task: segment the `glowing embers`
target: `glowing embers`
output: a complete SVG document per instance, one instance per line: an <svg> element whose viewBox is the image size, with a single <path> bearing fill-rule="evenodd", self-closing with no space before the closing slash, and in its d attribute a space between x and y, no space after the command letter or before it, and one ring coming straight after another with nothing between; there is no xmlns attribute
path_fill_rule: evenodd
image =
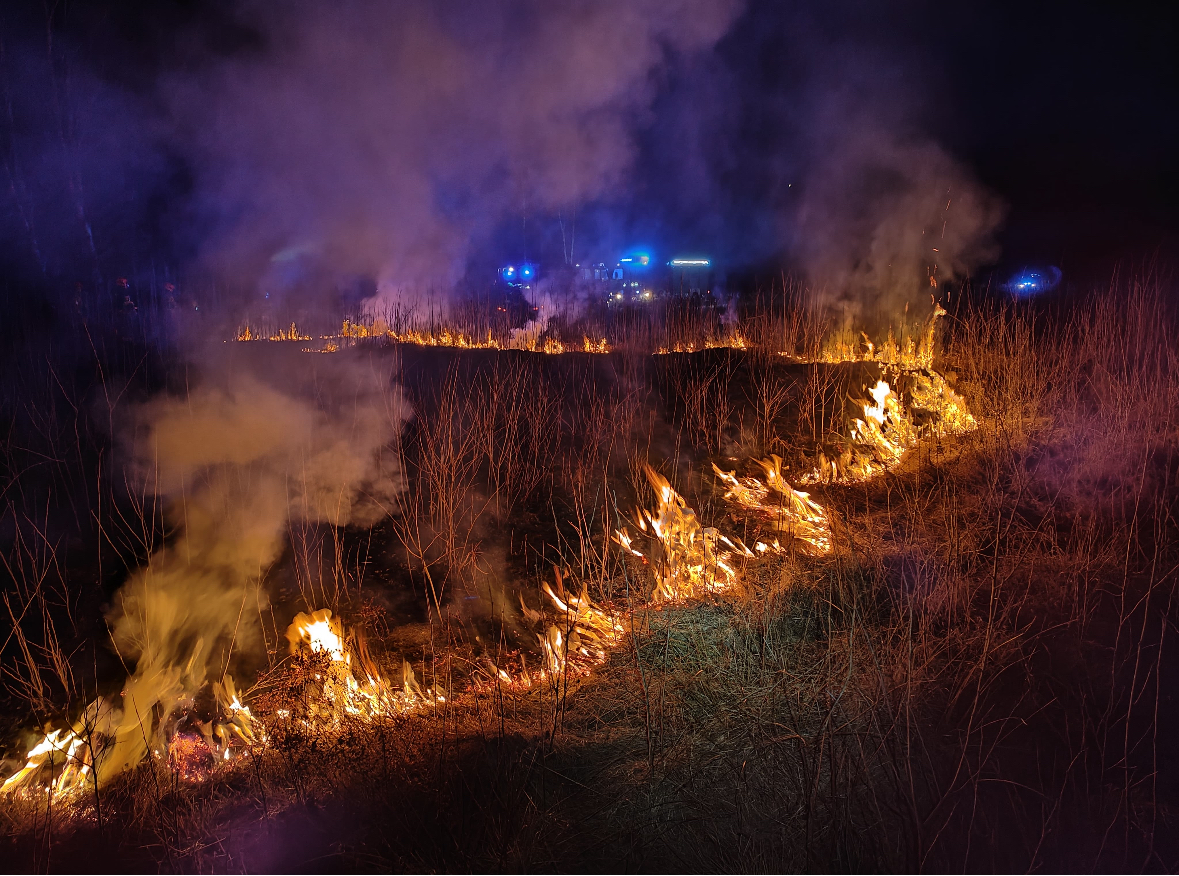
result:
<svg viewBox="0 0 1179 876"><path fill-rule="evenodd" d="M752 477L737 477L735 472L725 472L714 464L712 469L727 487L725 499L768 519L776 530L796 539L807 553L824 554L831 551L831 534L829 522L824 509L805 492L795 490L781 474L781 458L775 455L758 462L764 473L765 481ZM759 540L753 547L757 553L779 552L784 549L777 538L769 542Z"/></svg>
<svg viewBox="0 0 1179 876"><path fill-rule="evenodd" d="M264 745L267 741L266 733L249 708L243 703L231 677L226 676L223 682L215 682L212 687L218 718L207 722L202 721L190 710L179 713L171 728L164 735L168 740L167 750L169 766L182 778L190 780L203 780L219 764L231 760L238 751Z"/></svg>
<svg viewBox="0 0 1179 876"><path fill-rule="evenodd" d="M747 558L755 555L743 543L720 534L716 528L702 526L695 514L682 497L672 489L668 481L647 466L645 472L657 495L658 505L654 512L642 509L638 513L636 522L650 545L645 552L638 549L625 527L615 531L615 541L631 554L651 564L656 582L654 599L679 600L726 589L737 579L737 572L731 564L734 553Z"/></svg>
<svg viewBox="0 0 1179 876"><path fill-rule="evenodd" d="M426 702L445 702L445 696L429 688L423 691L408 664L403 664L400 685L396 687L381 676L360 640L356 641L356 665L362 677L359 681L353 671L353 655L347 644L340 622L328 608L309 613L298 613L285 633L296 661L291 681L301 690L299 718L308 724L335 725L346 717L370 718L409 711Z"/></svg>

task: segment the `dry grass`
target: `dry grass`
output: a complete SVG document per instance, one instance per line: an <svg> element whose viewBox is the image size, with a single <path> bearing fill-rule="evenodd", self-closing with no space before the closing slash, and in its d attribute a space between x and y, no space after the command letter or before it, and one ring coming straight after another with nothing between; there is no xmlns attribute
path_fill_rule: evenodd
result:
<svg viewBox="0 0 1179 876"><path fill-rule="evenodd" d="M679 870L1174 869L1175 776L1166 752L1175 614L1175 416L1179 379L1170 313L1160 288L1136 285L1052 310L1031 305L963 306L953 316L938 367L952 376L980 423L977 432L923 444L896 470L855 486L828 485L814 492L833 520L834 551L822 559L789 556L749 563L739 587L722 599L674 607L652 605L645 568L621 562L607 535L641 492L641 464L662 461L703 517L739 531L699 472L732 447L758 453L818 446L838 426L850 371L820 367L794 371L773 365L782 350L813 356L822 333L802 308L763 304L741 317L748 353L610 357L610 373L538 365L534 356L507 354L473 370L455 363L415 398L419 416L397 450L412 480L392 523L408 574L425 583L435 626L414 661L421 675L460 689L475 666L498 661L519 648L503 613L497 640L475 642L448 600L450 592L520 568L521 560L494 561L503 530L528 535L530 553L561 564L617 610L628 632L608 661L586 680L568 676L526 693L488 683L427 714L348 724L340 732L275 732L275 745L196 786L181 785L164 763L143 766L106 790L100 808L4 807L8 845L31 870L69 866L95 847L138 869L282 869L317 854L324 869L675 869ZM48 618L42 581L54 552L17 540L7 562L25 597L9 609ZM620 347L652 348L716 334L715 317L672 316L662 328L636 320ZM42 696L27 669L49 666L28 638L18 650L29 698ZM788 412L804 437L781 434Z"/></svg>

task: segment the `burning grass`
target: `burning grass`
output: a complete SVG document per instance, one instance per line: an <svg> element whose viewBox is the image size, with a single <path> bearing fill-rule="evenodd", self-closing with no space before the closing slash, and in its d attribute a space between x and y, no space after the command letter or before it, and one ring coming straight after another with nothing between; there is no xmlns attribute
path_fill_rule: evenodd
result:
<svg viewBox="0 0 1179 876"><path fill-rule="evenodd" d="M801 319L753 314L740 326L744 345L651 356L525 357L519 351L422 345L396 350L415 418L393 447L407 489L389 495L391 518L372 530L327 527L327 573L291 538L298 595L283 654L244 693L222 680L183 720L158 718L165 746L138 767L90 781L95 744L60 729L8 795L9 846L29 862L68 861L90 841L140 867L282 869L301 856L329 854L341 866L440 869L1027 869L1032 867L1170 867L1176 802L1169 790L1167 683L1174 623L1174 413L1179 375L1166 328L1173 315L1142 289L1063 314L960 309L936 352L937 314L911 340L844 350L849 361L828 362ZM422 615L416 627L383 608L362 611L365 595L416 592ZM387 564L357 546L383 531ZM810 352L781 357L784 337Z"/></svg>
<svg viewBox="0 0 1179 876"><path fill-rule="evenodd" d="M301 333L293 322L288 328L278 329L254 328L248 322L239 327L234 337L235 342L269 341L276 342L301 342L317 340L317 345L299 348L304 352L333 353L361 342L376 341L432 347L493 350L510 349L554 355L570 352L606 354L612 349L606 338L584 335L579 343L564 341L538 327L497 333L491 328L481 333L448 326L391 327L383 318L364 321L344 320L338 331L321 335L317 338Z"/></svg>

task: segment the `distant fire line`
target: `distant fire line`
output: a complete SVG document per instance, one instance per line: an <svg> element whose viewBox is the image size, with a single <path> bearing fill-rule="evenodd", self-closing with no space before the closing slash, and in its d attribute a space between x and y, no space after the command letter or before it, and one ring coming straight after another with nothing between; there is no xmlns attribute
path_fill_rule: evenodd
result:
<svg viewBox="0 0 1179 876"><path fill-rule="evenodd" d="M342 344L362 340L385 339L397 343L465 349L517 350L555 355L571 352L602 354L611 353L611 347L607 339L584 336L580 345L567 344L553 337L540 338L538 334L522 332L505 342L500 341L489 331L484 338L445 328L434 331L412 330L398 332L379 323L372 325L345 321L338 333L318 336L324 343L318 348L303 348L304 352L337 352ZM240 328L233 340L237 342L270 341L274 342L309 341L316 339L299 331L293 322L288 328L268 333L256 331L247 325Z"/></svg>

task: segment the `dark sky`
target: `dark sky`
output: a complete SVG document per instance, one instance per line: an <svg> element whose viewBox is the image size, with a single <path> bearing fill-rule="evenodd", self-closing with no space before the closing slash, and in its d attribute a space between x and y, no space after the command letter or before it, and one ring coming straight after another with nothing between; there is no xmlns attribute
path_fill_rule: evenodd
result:
<svg viewBox="0 0 1179 876"><path fill-rule="evenodd" d="M2 254L9 274L61 283L133 273L148 262L228 271L276 284L276 252L308 252L376 277L386 268L374 251L393 250L406 282L425 275L411 254L453 267L524 245L553 258L561 221L580 221L581 253L639 243L716 251L733 266L785 263L806 272L882 283L878 267L938 223L931 211L949 191L960 238L942 270L960 273L1036 260L1095 274L1179 249L1176 12L1147 6L977 2L797 3L729 0L588 4L349 4L340 26L315 4L77 0L48 7L38 2L11 4L0 16L4 72ZM421 124L386 125L382 77L400 83L389 113L417 113ZM557 101L544 94L551 80L565 90Z"/></svg>
<svg viewBox="0 0 1179 876"><path fill-rule="evenodd" d="M794 98L816 82L820 101L836 82L866 77L866 87L904 118L898 123L922 129L964 162L985 185L1003 197L1008 210L1001 234L1005 261L1036 260L1080 262L1100 270L1120 258L1142 259L1159 249L1179 254L1179 9L1176 4L996 2L922 2L805 4L756 3L722 43L721 51L743 82L755 83L757 94L783 89ZM793 132L772 131L763 138L767 148L795 139Z"/></svg>
<svg viewBox="0 0 1179 876"><path fill-rule="evenodd" d="M1010 254L1061 260L1081 260L1087 252L1105 259L1166 244L1174 255L1179 222L1179 50L1179 31L1175 4L1044 4L979 4L972 14L959 14L935 51L948 82L938 133L952 150L966 156L984 182L1004 195L1012 205L1005 237Z"/></svg>

